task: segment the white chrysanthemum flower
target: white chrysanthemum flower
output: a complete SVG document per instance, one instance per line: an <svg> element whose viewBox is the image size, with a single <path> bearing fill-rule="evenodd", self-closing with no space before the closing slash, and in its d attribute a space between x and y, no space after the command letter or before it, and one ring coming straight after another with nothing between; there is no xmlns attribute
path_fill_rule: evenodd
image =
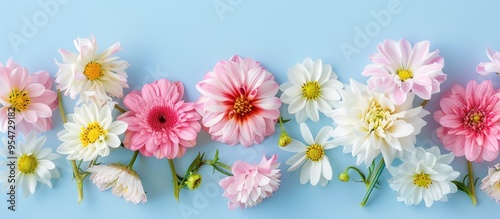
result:
<svg viewBox="0 0 500 219"><path fill-rule="evenodd" d="M110 154L110 148L116 148L120 146L121 142L118 136L124 133L128 126L124 121L113 121L111 110L115 103L109 103L99 108L96 104L92 102L89 105L83 104L81 108L75 107L74 112L76 113L68 115L68 121L64 125L65 130L63 130L58 133L58 137L63 143L58 147L57 152L63 154L68 154L67 160L77 160L90 161L96 158L98 155L104 157Z"/></svg>
<svg viewBox="0 0 500 219"><path fill-rule="evenodd" d="M319 182L321 186L325 186L332 177L332 169L328 158L325 153L325 151L334 147L334 145L328 140L331 136L332 127L326 126L321 129L314 140L309 128L305 123L301 123L300 126L301 133L308 146L305 145L301 142L295 139L287 146L280 148L286 151L298 153L286 161L286 165L291 165L288 171L294 171L303 165L300 175L300 180L301 184L305 184L309 181L314 187Z"/></svg>
<svg viewBox="0 0 500 219"><path fill-rule="evenodd" d="M41 148L47 139L43 136L37 139L34 131L30 131L26 138L26 143L18 142L14 150L14 154L9 154L10 150L5 147L0 150L0 155L6 158L9 157L16 157L15 164L15 174L14 178L16 188L21 187L26 198L31 194L34 194L38 181L52 188L51 178L59 178L60 174L52 160L59 158L59 154L53 153L51 148ZM10 173L10 168L0 171L0 177L3 191L7 191L10 187L12 181L8 181ZM12 159L9 159L0 161L0 166L6 167L8 164L12 164ZM7 146L8 141L6 137L2 139L4 145Z"/></svg>
<svg viewBox="0 0 500 219"><path fill-rule="evenodd" d="M457 192L457 186L451 182L459 176L459 172L454 170L450 164L454 158L453 153L445 154L441 155L439 147L435 146L426 150L421 147L416 147L416 154L410 154L402 159L403 162L400 166L394 167L387 166L389 171L393 177L388 181L391 188L397 191L397 200L402 201L407 205L418 205L423 199L428 208L436 201L447 201L447 194Z"/></svg>
<svg viewBox="0 0 500 219"><path fill-rule="evenodd" d="M91 101L103 105L112 98L107 94L120 98L123 96L123 88L128 88L126 68L130 65L126 61L120 60L112 55L121 50L120 43L116 43L101 53L97 53L98 47L94 36L91 36L91 39L85 38L77 38L74 42L75 46L78 51L78 55L62 49L58 50L62 57L64 63L60 63L56 60L59 70L56 75L55 80L58 84L56 88L64 92L65 95L69 95L72 99L76 99L76 95L80 94L80 98L77 104Z"/></svg>
<svg viewBox="0 0 500 219"><path fill-rule="evenodd" d="M382 94L369 91L366 86L351 79L350 86L345 86L345 90L340 91L343 100L339 102L340 108L333 110L326 115L332 118L337 126L332 133L334 145L344 145L344 153L352 153L352 156L357 156L357 165L364 163L368 166L381 153L386 164L390 165L394 158L402 157L405 152L414 153L415 149L416 135L420 133L421 129L427 123L421 118L430 113L421 107L412 108L412 103L414 98L414 94L410 93L403 104L399 105L394 105L387 95Z"/></svg>
<svg viewBox="0 0 500 219"><path fill-rule="evenodd" d="M102 191L106 190L110 188L113 194L118 197L123 197L127 202L131 202L137 204L140 202L144 203L147 202L147 198L143 188L141 180L137 173L134 170L130 169L126 166L119 164L111 164L107 165L96 165L91 167L86 170L91 173L90 180Z"/></svg>
<svg viewBox="0 0 500 219"><path fill-rule="evenodd" d="M488 169L488 175L483 178L481 186L480 184L480 189L485 192L488 196L496 200L496 203L500 204L500 163L499 163Z"/></svg>
<svg viewBox="0 0 500 219"><path fill-rule="evenodd" d="M289 104L288 111L291 114L295 114L297 122L300 123L304 122L308 117L313 121L319 121L319 114L318 110L322 112L330 111L334 107L336 102L340 100L339 90L343 88L343 84L337 80L337 76L335 72L333 72L331 66L327 64L323 65L320 58L313 62L310 58L306 58L302 64L297 64L288 70L288 77L290 81L284 83L279 87L282 92L281 99L283 103Z"/></svg>

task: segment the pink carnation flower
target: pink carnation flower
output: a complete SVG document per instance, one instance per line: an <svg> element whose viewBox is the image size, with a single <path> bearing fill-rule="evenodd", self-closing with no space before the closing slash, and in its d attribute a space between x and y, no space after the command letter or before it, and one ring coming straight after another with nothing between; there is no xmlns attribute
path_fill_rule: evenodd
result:
<svg viewBox="0 0 500 219"><path fill-rule="evenodd" d="M455 85L451 88L451 92L443 94L440 104L441 110L435 112L434 119L442 125L436 131L438 137L446 149L453 152L457 156L465 155L467 160L480 162L484 160L491 161L498 157L499 152L498 141L500 138L500 92L493 88L491 81L483 81L480 85L475 81L470 81L465 88L459 85Z"/></svg>
<svg viewBox="0 0 500 219"><path fill-rule="evenodd" d="M485 76L490 73L495 73L500 74L500 53L493 49L489 48L487 48L486 53L491 62L480 62L476 68L476 71L480 74L484 76Z"/></svg>
<svg viewBox="0 0 500 219"><path fill-rule="evenodd" d="M232 210L238 207L243 208L253 207L262 202L263 199L271 196L278 189L281 175L279 167L280 163L277 163L277 155L273 155L269 160L264 156L259 164L255 165L251 165L242 161L236 161L231 168L233 175L220 180L219 185L226 191L222 194L229 199L228 207Z"/></svg>
<svg viewBox="0 0 500 219"><path fill-rule="evenodd" d="M194 103L183 101L184 87L180 82L171 82L165 79L161 79L152 83L143 85L142 91L133 91L124 97L124 105L131 110L119 116L118 119L128 123L128 127L124 141L124 145L134 151L139 150L144 155L149 157L153 155L159 159L164 158L172 159L183 156L187 148L193 147L196 143L197 133L202 129L199 121L201 117L194 109Z"/></svg>
<svg viewBox="0 0 500 219"><path fill-rule="evenodd" d="M279 85L274 80L273 75L257 62L249 58L243 59L238 56L233 56L229 61L223 60L217 63L213 71L208 72L205 76L203 81L199 82L196 86L201 95L196 104L196 109L202 116L202 124L211 136L213 140L223 142L230 145L234 145L238 143L248 147L252 145L262 142L264 138L274 133L275 129L275 123L280 113L279 110L281 103L280 99L275 96L279 89Z"/></svg>
<svg viewBox="0 0 500 219"><path fill-rule="evenodd" d="M57 107L57 94L51 88L53 82L47 71L40 71L30 75L27 69L9 59L4 67L0 61L0 132L8 132L8 119L9 108L13 108L15 112L15 122L16 130L25 135L31 130L42 132L52 129L52 113Z"/></svg>
<svg viewBox="0 0 500 219"><path fill-rule="evenodd" d="M424 41L416 43L413 48L407 40L402 39L398 42L390 40L386 40L378 45L378 53L371 55L370 58L373 64L367 65L361 74L365 76L371 76L368 81L368 88L372 91L383 93L388 93L391 100L398 105L403 103L407 97L407 93L411 91L421 98L427 100L431 99L431 94L440 92L440 84L446 80L446 75L442 71L444 63L443 57L439 56L439 50L429 53L429 41Z"/></svg>

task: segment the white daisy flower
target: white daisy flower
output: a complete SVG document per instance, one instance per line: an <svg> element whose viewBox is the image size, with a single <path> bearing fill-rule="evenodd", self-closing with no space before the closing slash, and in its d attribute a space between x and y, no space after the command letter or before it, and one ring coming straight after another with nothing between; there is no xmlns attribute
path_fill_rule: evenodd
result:
<svg viewBox="0 0 500 219"><path fill-rule="evenodd" d="M300 180L301 184L305 184L309 181L314 187L319 182L321 186L325 186L332 178L332 169L328 158L325 153L325 150L333 148L334 146L329 140L332 129L332 127L323 127L314 140L309 128L305 123L301 123L300 126L301 133L308 146L305 145L301 142L295 139L287 146L280 148L286 151L298 153L287 160L285 164L291 165L288 171L294 171L303 165L300 175Z"/></svg>
<svg viewBox="0 0 500 219"><path fill-rule="evenodd" d="M427 123L421 118L430 113L421 107L412 108L412 103L414 98L414 94L410 93L403 104L399 105L394 105L387 95L382 94L369 91L366 86L351 79L350 86L346 86L344 91L340 91L343 100L339 102L340 107L325 114L333 119L336 126L332 133L334 145L344 145L344 153L352 153L352 156L357 156L357 165L364 163L368 166L381 153L387 165L391 164L394 158L402 157L405 152L414 153L415 149L416 135L420 133L421 129Z"/></svg>
<svg viewBox="0 0 500 219"><path fill-rule="evenodd" d="M90 180L102 191L106 190L110 188L113 194L118 197L123 197L127 202L131 202L137 204L140 202L144 203L147 202L147 198L143 188L141 180L137 173L134 170L130 169L126 166L119 164L111 164L107 165L96 165L91 167L86 170L91 173Z"/></svg>
<svg viewBox="0 0 500 219"><path fill-rule="evenodd" d="M343 88L343 84L337 80L337 76L335 72L333 72L331 66L327 64L323 65L320 58L313 62L310 58L306 58L302 64L297 64L288 70L288 77L290 81L284 83L279 87L282 92L281 99L283 103L289 104L288 111L291 114L295 114L297 122L300 123L304 122L308 117L313 121L319 121L319 114L318 110L322 112L330 111L334 107L336 102L340 100L339 90Z"/></svg>
<svg viewBox="0 0 500 219"><path fill-rule="evenodd" d="M110 148L116 148L120 146L121 142L118 136L124 133L128 126L124 121L111 121L113 120L111 112L114 103L109 103L101 107L99 107L93 102L87 105L83 104L81 108L75 107L74 112L76 113L68 115L68 122L64 124L65 131L63 130L58 133L58 137L63 143L58 147L57 152L63 154L68 154L67 160L77 160L90 161L96 158L98 155L104 157L110 154Z"/></svg>
<svg viewBox="0 0 500 219"><path fill-rule="evenodd" d="M126 61L118 60L118 57L111 57L117 52L121 50L120 43L116 43L101 53L97 53L98 47L94 36L91 36L91 39L85 38L77 38L74 42L75 46L79 53L77 54L62 49L58 50L62 57L63 63L56 62L59 68L55 78L56 83L58 83L57 88L75 100L76 95L81 94L77 104L86 103L89 101L96 102L102 105L107 101L111 101L111 97L107 94L120 98L123 96L123 88L128 88L127 79L127 74L125 70L129 65Z"/></svg>
<svg viewBox="0 0 500 219"><path fill-rule="evenodd" d="M480 189L485 192L488 196L496 200L496 203L500 204L500 163L499 163L488 169L488 176L484 177L480 186Z"/></svg>
<svg viewBox="0 0 500 219"><path fill-rule="evenodd" d="M51 148L41 148L47 139L43 136L37 139L34 131L30 131L26 138L26 143L18 142L14 150L15 154L9 154L9 151L6 147L0 150L0 155L6 158L9 157L15 157L15 174L14 179L16 188L22 188L24 196L27 198L30 194L34 194L38 181L52 188L51 178L59 178L60 174L52 160L59 158L59 154L53 153ZM0 172L0 178L3 185L2 187L3 191L7 191L9 189L12 182L8 181L10 173L10 168ZM0 166L7 166L7 164L12 164L12 159L9 159L0 161ZM8 145L7 138L2 139L4 145Z"/></svg>
<svg viewBox="0 0 500 219"><path fill-rule="evenodd" d="M394 167L387 166L389 171L393 177L388 181L391 188L397 192L397 200L402 201L407 205L418 205L423 199L426 206L430 207L434 201L447 201L447 194L457 192L457 186L451 182L459 176L459 172L454 170L450 164L454 158L453 153L441 155L439 147L435 146L426 150L421 147L417 147L415 154L410 154L402 159L403 162L400 166Z"/></svg>

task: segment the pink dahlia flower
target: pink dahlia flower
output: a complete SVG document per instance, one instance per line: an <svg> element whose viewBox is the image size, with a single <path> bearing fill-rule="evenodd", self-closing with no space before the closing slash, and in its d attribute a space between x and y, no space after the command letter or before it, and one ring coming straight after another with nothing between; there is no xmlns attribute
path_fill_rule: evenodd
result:
<svg viewBox="0 0 500 219"><path fill-rule="evenodd" d="M491 62L480 62L476 68L476 71L480 74L484 76L485 76L490 73L495 73L500 74L500 53L493 49L489 48L487 48L486 53Z"/></svg>
<svg viewBox="0 0 500 219"><path fill-rule="evenodd" d="M197 90L202 94L196 103L196 109L202 117L202 123L204 127L211 136L213 140L232 145L239 143L247 147L262 142L264 138L274 133L275 129L275 123L280 113L279 110L281 103L280 99L275 96L279 89L279 84L274 81L273 75L257 62L249 58L243 59L238 56L233 56L229 61L223 60L217 63L213 71L208 72L205 76L203 80L196 85Z"/></svg>
<svg viewBox="0 0 500 219"><path fill-rule="evenodd" d="M435 112L434 119L442 125L436 131L438 137L446 149L453 152L457 156L465 155L467 160L480 162L484 160L491 161L498 157L499 151L498 142L500 139L500 91L494 89L492 85L491 81L483 81L480 85L475 81L470 81L465 88L459 85L455 85L451 88L451 92L443 94L440 104L441 110Z"/></svg>
<svg viewBox="0 0 500 219"><path fill-rule="evenodd" d="M149 157L153 155L159 159L164 158L172 159L183 156L187 148L193 147L196 143L197 134L201 128L199 121L201 117L194 109L194 103L183 101L184 87L180 82L171 82L165 79L161 79L152 83L143 85L142 91L133 91L124 97L124 105L131 110L119 116L118 119L128 123L128 128L125 135L124 144L126 147L134 151L139 150L144 155Z"/></svg>
<svg viewBox="0 0 500 219"><path fill-rule="evenodd" d="M407 40L402 39L398 42L390 40L386 40L378 45L378 53L371 55L370 58L373 64L367 65L361 74L365 76L371 76L368 81L368 88L372 91L383 93L388 93L391 100L398 105L403 103L408 95L405 95L411 91L421 98L427 100L431 99L431 94L440 92L440 84L446 80L446 74L443 73L442 69L444 65L444 61L443 57L439 56L439 49L433 52L429 52L429 41L424 41L416 43L413 48Z"/></svg>
<svg viewBox="0 0 500 219"><path fill-rule="evenodd" d="M8 132L8 119L9 108L15 109L15 122L16 130L25 135L31 130L42 132L52 129L52 113L57 107L57 94L51 88L53 82L47 71L40 71L30 75L27 69L9 59L4 67L0 61L0 132Z"/></svg>
<svg viewBox="0 0 500 219"><path fill-rule="evenodd" d="M277 163L277 155L273 155L269 160L264 156L259 164L255 165L251 165L242 161L236 161L231 168L233 175L220 180L219 185L226 191L222 194L229 199L228 207L232 210L238 207L243 208L253 207L262 202L263 199L271 196L279 187L280 179L281 175L279 167L280 163Z"/></svg>

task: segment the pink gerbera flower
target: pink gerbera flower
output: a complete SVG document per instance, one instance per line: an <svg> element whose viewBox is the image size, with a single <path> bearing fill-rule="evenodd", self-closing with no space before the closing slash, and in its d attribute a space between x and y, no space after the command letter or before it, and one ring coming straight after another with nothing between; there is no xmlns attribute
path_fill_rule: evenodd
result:
<svg viewBox="0 0 500 219"><path fill-rule="evenodd" d="M491 161L498 157L499 152L498 141L500 138L500 91L494 89L492 85L491 81L483 81L480 85L475 81L470 81L465 88L459 85L455 85L451 88L451 92L445 93L440 101L441 110L435 112L434 119L442 125L436 131L438 137L446 149L453 152L457 156L465 155L467 160L480 162L484 160Z"/></svg>
<svg viewBox="0 0 500 219"><path fill-rule="evenodd" d="M156 156L158 159L165 158L171 159L183 156L187 148L193 147L196 143L197 134L201 128L199 121L201 117L194 109L194 103L183 101L184 87L180 82L171 82L165 79L161 79L150 84L143 85L142 91L133 91L124 97L124 105L131 110L119 116L118 119L128 123L128 127L124 141L124 145L134 151L139 150L144 156Z"/></svg>
<svg viewBox="0 0 500 219"><path fill-rule="evenodd" d="M476 71L480 74L484 76L485 76L490 73L495 73L500 74L500 53L493 49L489 48L487 48L486 53L491 62L480 62L476 68Z"/></svg>
<svg viewBox="0 0 500 219"><path fill-rule="evenodd" d="M370 58L373 64L367 65L361 74L365 76L371 76L368 81L368 88L372 91L383 93L388 93L391 100L398 105L403 103L408 95L405 95L411 91L421 98L427 100L431 99L431 94L440 92L440 84L446 80L446 75L442 71L444 63L443 57L439 56L439 50L429 53L429 41L424 41L416 43L413 48L407 40L402 39L398 42L390 40L386 40L378 45L378 53L371 55Z"/></svg>
<svg viewBox="0 0 500 219"><path fill-rule="evenodd" d="M52 113L57 107L57 95L54 91L50 90L53 82L47 71L40 71L30 75L27 69L9 59L4 67L0 61L0 132L8 132L8 120L9 108L12 108L15 112L14 118L16 130L25 135L31 130L35 130L39 132L43 132L52 129Z"/></svg>
<svg viewBox="0 0 500 219"><path fill-rule="evenodd" d="M231 168L233 176L229 176L223 179L219 182L220 186L226 191L222 194L229 199L228 207L232 210L238 207L243 208L253 207L262 202L263 199L271 196L279 187L280 179L281 175L279 167L280 163L277 163L277 155L273 155L269 160L264 156L259 164L255 165L251 165L242 161L236 161Z"/></svg>
<svg viewBox="0 0 500 219"><path fill-rule="evenodd" d="M249 58L243 59L239 56L234 56L228 61L224 60L217 63L213 71L208 72L205 76L203 81L199 82L196 86L201 95L196 104L196 109L202 116L202 123L213 139L231 145L239 143L247 147L253 144L262 142L264 138L274 133L275 127L275 123L280 113L279 110L281 103L280 99L275 96L279 89L279 85L274 80L273 75L257 62Z"/></svg>

